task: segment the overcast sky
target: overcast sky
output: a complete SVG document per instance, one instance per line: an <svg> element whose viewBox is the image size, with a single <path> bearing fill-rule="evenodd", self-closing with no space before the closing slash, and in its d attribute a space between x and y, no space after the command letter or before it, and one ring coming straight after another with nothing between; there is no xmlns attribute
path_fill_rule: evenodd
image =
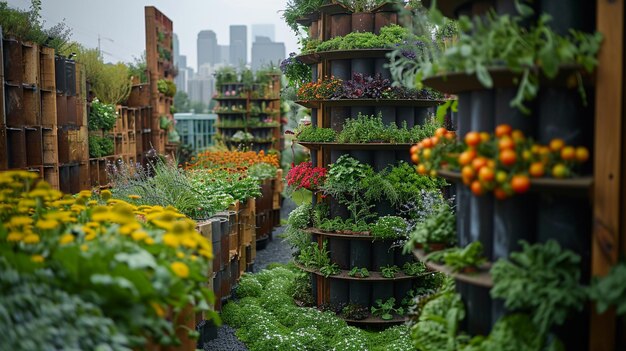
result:
<svg viewBox="0 0 626 351"><path fill-rule="evenodd" d="M73 39L89 47L97 47L98 35L102 36L101 43L102 50L110 54L105 56L105 61L131 61L134 56L139 56L145 48L144 6L150 5L155 6L174 22L174 31L179 37L181 55L187 55L188 65L196 69L196 38L199 31L209 29L215 31L220 45L229 45L229 25L234 24L243 24L248 26L248 45L250 50L251 42L250 25L255 24L273 23L276 29L276 41L285 43L287 54L296 51L298 46L295 34L284 24L279 11L283 9L288 0L107 0L43 0L43 8L42 15L48 27L64 20L73 30ZM8 0L9 5L27 9L31 0ZM250 51L247 58L250 60Z"/></svg>

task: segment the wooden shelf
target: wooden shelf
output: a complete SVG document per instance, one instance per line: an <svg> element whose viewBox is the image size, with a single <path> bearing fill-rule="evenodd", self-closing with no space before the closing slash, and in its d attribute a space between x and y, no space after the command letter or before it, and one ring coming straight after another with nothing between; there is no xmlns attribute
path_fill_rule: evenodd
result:
<svg viewBox="0 0 626 351"><path fill-rule="evenodd" d="M572 195L586 195L593 189L593 177L580 177L578 178L565 179L543 178L530 178L530 192L539 192L543 191L555 193L566 193ZM452 171L440 170L437 172L439 176L448 180L458 182L462 181L461 173Z"/></svg>
<svg viewBox="0 0 626 351"><path fill-rule="evenodd" d="M374 239L371 235L367 234L368 235L360 234L362 235L353 234L355 235L349 234L343 234L328 232L323 231L316 228L309 228L304 230L304 231L309 233L312 234L331 237L342 238L352 239L359 240L366 240L373 241Z"/></svg>
<svg viewBox="0 0 626 351"><path fill-rule="evenodd" d="M405 316L395 315L393 319L389 320L385 320L379 317L370 316L370 317L360 320L353 320L344 318L340 315L336 315L347 323L353 325L368 325L372 326L377 325L394 325L406 323L407 319Z"/></svg>
<svg viewBox="0 0 626 351"><path fill-rule="evenodd" d="M259 97L255 98L250 98L251 101L276 101L280 100L280 97Z"/></svg>
<svg viewBox="0 0 626 351"><path fill-rule="evenodd" d="M325 107L342 107L365 106L383 106L406 107L433 107L444 103L444 100L416 99L338 99L336 100L312 100L308 101L298 100L297 103L305 107L319 109L322 105Z"/></svg>
<svg viewBox="0 0 626 351"><path fill-rule="evenodd" d="M479 269L477 273L473 274L468 274L459 272L455 272L449 267L444 265L426 261L427 254L422 249L415 249L413 253L415 257L426 265L429 269L449 275L455 279L470 284L489 288L493 287L493 281L491 275L488 270L490 269L490 264L487 264Z"/></svg>
<svg viewBox="0 0 626 351"><path fill-rule="evenodd" d="M217 115L232 115L247 114L247 111L230 111L226 112L216 112Z"/></svg>
<svg viewBox="0 0 626 351"><path fill-rule="evenodd" d="M449 94L456 94L473 91L490 89L483 86L475 74L471 75L461 72L455 72L453 73L446 73L423 79L423 84L441 92ZM584 86L590 86L594 85L595 76L590 74L578 65L565 65L560 67L557 76L551 79L540 73L540 83L542 87L559 87L571 89L575 89L577 85L571 86L571 82L577 82L577 76L581 74ZM493 88L516 88L523 73L516 73L505 67L493 67L488 69L493 81Z"/></svg>
<svg viewBox="0 0 626 351"><path fill-rule="evenodd" d="M413 144L407 143L408 144L400 143L338 143L334 142L330 143L325 143L303 142L295 141L299 144L309 149L314 150L319 150L323 148L335 150L409 150Z"/></svg>
<svg viewBox="0 0 626 351"><path fill-rule="evenodd" d="M218 101L231 101L235 100L247 101L247 97L218 97L214 99Z"/></svg>
<svg viewBox="0 0 626 351"><path fill-rule="evenodd" d="M365 49L343 50L337 50L318 52L296 56L296 58L300 61L306 64L316 64L325 60L353 59L368 58L385 58L387 53L391 52L393 50L386 48L379 48L375 49Z"/></svg>
<svg viewBox="0 0 626 351"><path fill-rule="evenodd" d="M370 276L361 278L357 277L353 277L348 274L350 272L347 270L342 270L339 274L335 275L331 275L327 277L320 273L319 270L311 268L307 268L298 263L294 262L295 266L304 271L315 274L322 277L329 279L350 280L356 281L371 282L390 282L408 280L414 280L432 273L430 272L426 272L422 274L415 276L407 275L401 272L397 273L394 278L386 278L381 275L382 272L370 271Z"/></svg>

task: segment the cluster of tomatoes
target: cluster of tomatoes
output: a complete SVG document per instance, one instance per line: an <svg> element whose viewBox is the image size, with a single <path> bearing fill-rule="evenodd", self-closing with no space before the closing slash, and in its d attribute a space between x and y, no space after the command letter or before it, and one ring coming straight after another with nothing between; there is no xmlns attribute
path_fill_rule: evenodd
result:
<svg viewBox="0 0 626 351"><path fill-rule="evenodd" d="M484 132L470 132L465 135L464 143L457 141L453 133L443 128L438 129L433 137L427 138L411 148L411 158L417 166L417 172L421 174L435 176L440 169L447 169L460 172L463 183L467 185L475 195L479 196L493 190L495 198L502 199L528 191L531 183L529 179L549 176L559 179L571 177L575 168L589 159L589 152L587 148L566 145L562 139L554 139L547 145L540 145L525 137L522 131L513 129L510 125L504 124L497 127L494 135Z"/></svg>

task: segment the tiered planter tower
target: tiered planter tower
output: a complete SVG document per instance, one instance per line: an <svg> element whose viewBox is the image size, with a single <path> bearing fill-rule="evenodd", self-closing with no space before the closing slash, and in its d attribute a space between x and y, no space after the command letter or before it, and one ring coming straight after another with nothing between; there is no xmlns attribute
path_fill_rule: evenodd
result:
<svg viewBox="0 0 626 351"><path fill-rule="evenodd" d="M221 108L228 108L229 111L218 111L218 132L224 138L226 146L237 147L241 144L248 146L251 151L267 151L271 149L278 150L282 149L281 142L280 105L280 75L270 75L271 79L268 85L262 84L253 84L251 88L242 83L236 82L228 82L218 86L219 97L216 98ZM229 140L238 130L252 134L256 141L250 142L237 142ZM264 121L276 122L271 125L264 125ZM231 95L232 91L236 94Z"/></svg>
<svg viewBox="0 0 626 351"><path fill-rule="evenodd" d="M457 234L459 246L463 247L474 241L481 242L490 261L508 257L511 252L520 250L519 239L534 243L554 239L563 247L580 255L583 284L590 280L591 255L592 209L590 198L593 183L591 165L583 171L582 178L558 180L548 179L533 180L530 193L499 201L488 195L477 198L461 181L460 173L440 172L441 176L456 184ZM495 88L485 89L475 77L461 73L429 78L423 83L444 93L456 94L459 100L458 112L452 122L460 138L470 131L491 132L499 124L508 124L544 145L554 138L562 138L567 145L580 145L593 150L594 117L593 110L593 87L581 67L563 67L554 81L543 79L537 98L531 103L532 113L526 116L508 104L517 91L516 75L505 69L491 70ZM467 311L464 329L472 334L487 334L496 321L506 312L501 302L490 298L491 278L486 273L481 276L454 275L457 280L457 289L463 297ZM548 13L555 19L549 24L555 32L565 35L570 28L590 32L594 30L595 2L576 1L564 3L544 0L534 2L536 13ZM512 14L514 10L513 1L505 0L484 1L440 1L436 4L444 14L454 18L461 14L481 16L491 7L500 14ZM589 316L590 311L588 307L582 312L572 314L561 329L567 332L561 335L567 350L586 349L588 344ZM577 73L582 74L588 96L588 106L584 106L576 87L567 86L566 81L576 78ZM417 257L422 258L422 252L416 251ZM434 269L444 270L444 268L430 265Z"/></svg>
<svg viewBox="0 0 626 351"><path fill-rule="evenodd" d="M331 261L339 265L341 274L325 277L317 270L301 268L311 273L313 293L317 306L328 304L335 305L353 303L369 308L379 299L385 301L393 297L398 304L421 277L399 274L390 279L381 276L381 267L394 264L402 268L404 263L414 261L410 255L403 255L400 249L393 249L391 241L374 241L370 235L348 235L325 232L315 228L307 230L321 247L327 240ZM385 124L406 122L409 127L422 124L440 101L432 100L377 100L371 99L345 100L299 101L301 105L312 109L312 125L341 131L345 119L356 116L360 113L370 115L381 113ZM310 27L310 37L323 41L355 31L379 33L380 28L390 24L398 24L400 15L392 4L386 4L369 13L353 13L338 3L322 6L319 12L304 18L300 23ZM331 76L349 81L356 72L367 76L380 74L385 78L390 78L390 73L386 67L388 49L359 49L357 50L321 52L297 57L303 62L312 66L312 78L314 82ZM310 150L312 162L316 166L326 167L343 155L347 154L379 171L401 160L410 162L409 153L410 144L386 144L382 143L360 144L320 143L301 143ZM362 320L346 320L353 324L362 326L404 323L404 316L395 315L390 321L373 316ZM347 210L334 201L330 200L330 217L348 217ZM352 267L367 268L371 276L358 279L347 274ZM379 203L375 208L380 216L394 214L389 204ZM314 205L323 200L319 197L313 199Z"/></svg>

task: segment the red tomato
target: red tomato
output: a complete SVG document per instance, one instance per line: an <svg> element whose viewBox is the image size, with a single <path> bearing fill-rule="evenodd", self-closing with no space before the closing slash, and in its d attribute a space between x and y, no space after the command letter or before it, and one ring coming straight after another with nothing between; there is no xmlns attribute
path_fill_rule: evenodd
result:
<svg viewBox="0 0 626 351"><path fill-rule="evenodd" d="M542 177L545 173L545 168L543 163L541 162L535 162L530 165L529 172L530 176L535 178Z"/></svg>
<svg viewBox="0 0 626 351"><path fill-rule="evenodd" d="M516 175L512 177L511 182L511 186L514 192L519 194L524 193L528 191L530 187L530 179L525 175Z"/></svg>
<svg viewBox="0 0 626 351"><path fill-rule="evenodd" d="M502 124L498 126L497 126L495 130L496 137L500 138L506 135L510 135L512 131L512 127L510 125L506 124Z"/></svg>
<svg viewBox="0 0 626 351"><path fill-rule="evenodd" d="M468 132L465 137L465 141L468 146L476 146L481 142L481 138L478 132Z"/></svg>
<svg viewBox="0 0 626 351"><path fill-rule="evenodd" d="M473 194L477 196L480 196L484 194L484 189L482 185L479 181L476 180L472 182L470 187Z"/></svg>
<svg viewBox="0 0 626 351"><path fill-rule="evenodd" d="M577 161L583 163L581 162L586 162L589 158L589 152L587 148L583 147L577 147L575 152Z"/></svg>
<svg viewBox="0 0 626 351"><path fill-rule="evenodd" d="M446 128L442 127L439 127L435 132L435 136L439 137L440 138L444 137L445 135L448 131Z"/></svg>
<svg viewBox="0 0 626 351"><path fill-rule="evenodd" d="M500 151L499 159L502 164L506 166L511 166L515 164L517 159L516 153L513 150L507 149Z"/></svg>
<svg viewBox="0 0 626 351"><path fill-rule="evenodd" d="M460 154L458 160L459 164L463 166L468 165L469 165L476 156L476 151L474 150L466 150Z"/></svg>
<svg viewBox="0 0 626 351"><path fill-rule="evenodd" d="M490 182L494 180L495 178L495 174L493 169L489 167L483 167L479 170L478 177L479 179L484 182Z"/></svg>
<svg viewBox="0 0 626 351"><path fill-rule="evenodd" d="M565 143L563 139L555 138L550 142L549 147L552 151L556 152L561 150L565 145Z"/></svg>
<svg viewBox="0 0 626 351"><path fill-rule="evenodd" d="M475 171L480 171L480 169L487 165L487 159L483 157L478 157L474 159L473 159L471 164Z"/></svg>
<svg viewBox="0 0 626 351"><path fill-rule="evenodd" d="M512 138L508 136L505 136L498 140L498 147L500 150L509 149L514 149L515 147L515 143Z"/></svg>
<svg viewBox="0 0 626 351"><path fill-rule="evenodd" d="M576 149L572 146L566 146L561 149L561 158L566 161L570 161L575 159L576 157Z"/></svg>

